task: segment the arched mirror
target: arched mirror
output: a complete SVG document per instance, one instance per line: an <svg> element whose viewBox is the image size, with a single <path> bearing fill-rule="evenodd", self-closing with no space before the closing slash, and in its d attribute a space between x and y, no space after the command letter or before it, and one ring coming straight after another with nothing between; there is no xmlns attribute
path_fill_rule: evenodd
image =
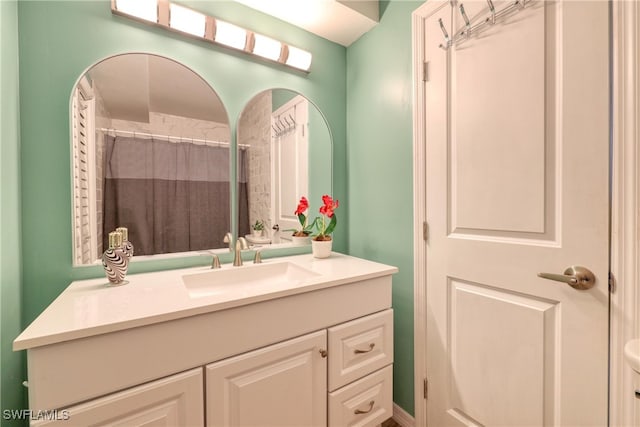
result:
<svg viewBox="0 0 640 427"><path fill-rule="evenodd" d="M332 136L324 116L315 105L299 93L284 89L272 89L260 93L250 100L241 113L237 131L238 153L238 236L245 236L251 245L271 245L291 242L292 229L301 228L295 213L300 197L305 196L310 202L310 218L317 216L322 194L332 194ZM263 230L252 230L256 225Z"/></svg>
<svg viewBox="0 0 640 427"><path fill-rule="evenodd" d="M218 95L202 78L184 65L163 57L145 54L124 54L105 59L88 70L80 79L72 94L71 123L73 206L73 241L74 265L94 264L108 245L108 233L118 227L127 227L137 256L173 253L222 248L224 234L230 230L230 129L228 115Z"/></svg>

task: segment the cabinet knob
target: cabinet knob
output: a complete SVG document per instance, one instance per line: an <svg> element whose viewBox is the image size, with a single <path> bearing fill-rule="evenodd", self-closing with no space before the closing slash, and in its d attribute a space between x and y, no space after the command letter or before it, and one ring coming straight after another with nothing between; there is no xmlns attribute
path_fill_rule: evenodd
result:
<svg viewBox="0 0 640 427"><path fill-rule="evenodd" d="M319 352L322 358L326 358L328 354L327 350L323 349L320 349Z"/></svg>

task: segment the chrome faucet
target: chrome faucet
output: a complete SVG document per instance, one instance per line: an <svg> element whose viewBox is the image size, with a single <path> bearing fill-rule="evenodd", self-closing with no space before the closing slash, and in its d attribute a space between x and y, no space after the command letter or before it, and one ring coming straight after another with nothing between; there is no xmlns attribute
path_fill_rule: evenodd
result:
<svg viewBox="0 0 640 427"><path fill-rule="evenodd" d="M229 247L229 251L234 253L234 257L233 266L242 266L243 264L241 254L242 250L245 250L249 248L247 241L244 237L239 237L234 243L232 234L229 232L227 232L224 237L223 242L228 243Z"/></svg>
<svg viewBox="0 0 640 427"><path fill-rule="evenodd" d="M243 264L242 258L241 255L242 250L248 249L248 245L246 239L243 237L239 237L235 243L235 248L233 266L242 266Z"/></svg>
<svg viewBox="0 0 640 427"><path fill-rule="evenodd" d="M217 269L221 268L221 266L219 258L217 254L212 254L213 257L212 258L211 269Z"/></svg>
<svg viewBox="0 0 640 427"><path fill-rule="evenodd" d="M233 252L233 237L231 233L232 232L228 232L224 235L223 242L228 244L229 250L231 252Z"/></svg>

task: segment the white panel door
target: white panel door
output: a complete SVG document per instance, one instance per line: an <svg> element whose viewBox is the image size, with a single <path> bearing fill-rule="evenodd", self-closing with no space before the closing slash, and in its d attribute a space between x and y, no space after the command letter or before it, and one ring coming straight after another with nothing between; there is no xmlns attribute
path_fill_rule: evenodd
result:
<svg viewBox="0 0 640 427"><path fill-rule="evenodd" d="M302 196L309 197L308 191L308 102L303 96L297 96L272 113L273 146L272 161L272 202L274 223L278 225L280 230L296 229L300 228L299 220L294 213ZM285 240L291 240L292 232L281 232L280 237ZM280 129L285 131L274 132Z"/></svg>
<svg viewBox="0 0 640 427"><path fill-rule="evenodd" d="M326 408L327 400L326 374L327 370L326 347L326 331L324 330L211 364L206 367L206 396L207 426L233 427L242 426L290 426L294 427L317 426L326 426L327 418Z"/></svg>
<svg viewBox="0 0 640 427"><path fill-rule="evenodd" d="M446 50L438 46L445 41L439 18L450 37L466 25L458 2L433 2L425 22L425 57L428 62L428 79L425 84L426 128L426 216L429 228L426 250L427 377L429 382L427 417L430 426L605 426L607 422L608 232L608 7L605 1L531 1L527 6ZM578 291L566 284L537 277L540 272L562 274L571 265L585 266L597 276L594 288ZM465 12L473 26L490 15L487 1L464 1ZM511 3L493 0L497 12Z"/></svg>

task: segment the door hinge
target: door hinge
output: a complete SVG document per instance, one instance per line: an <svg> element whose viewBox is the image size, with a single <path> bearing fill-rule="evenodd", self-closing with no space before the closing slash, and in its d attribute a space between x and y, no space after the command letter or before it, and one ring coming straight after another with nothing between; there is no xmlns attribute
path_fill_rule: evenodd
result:
<svg viewBox="0 0 640 427"><path fill-rule="evenodd" d="M428 233L429 235L428 228L428 224L425 220L423 223L423 237L424 241L427 241L428 239Z"/></svg>
<svg viewBox="0 0 640 427"><path fill-rule="evenodd" d="M427 82L429 80L428 77L428 66L429 62L428 61L424 61L426 62L423 62L423 82Z"/></svg>
<svg viewBox="0 0 640 427"><path fill-rule="evenodd" d="M424 399L427 399L428 397L428 380L425 378L423 382L423 391Z"/></svg>
<svg viewBox="0 0 640 427"><path fill-rule="evenodd" d="M615 279L611 271L608 274L608 288L610 293L615 293Z"/></svg>

